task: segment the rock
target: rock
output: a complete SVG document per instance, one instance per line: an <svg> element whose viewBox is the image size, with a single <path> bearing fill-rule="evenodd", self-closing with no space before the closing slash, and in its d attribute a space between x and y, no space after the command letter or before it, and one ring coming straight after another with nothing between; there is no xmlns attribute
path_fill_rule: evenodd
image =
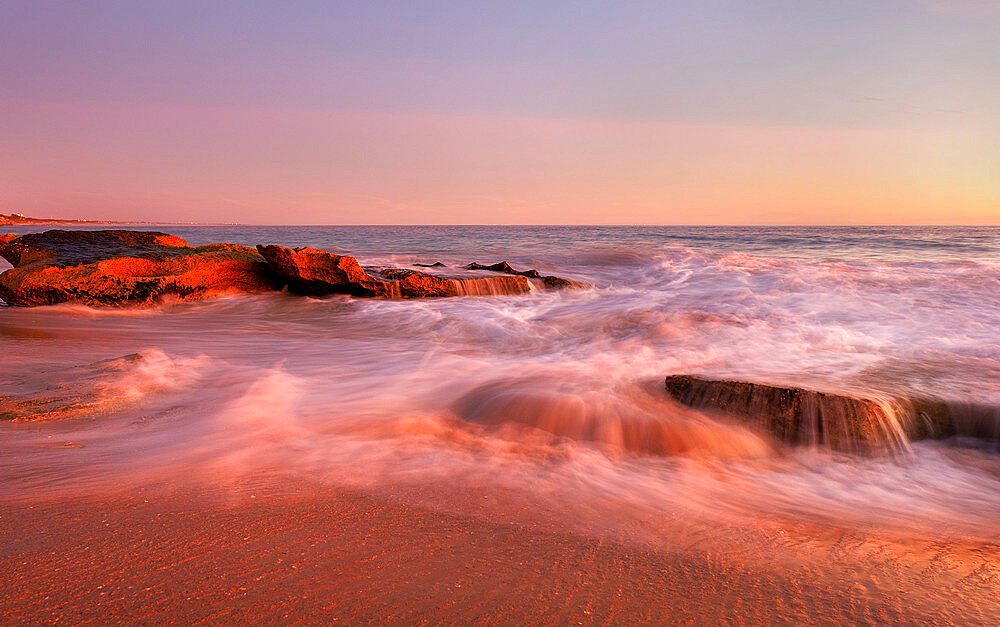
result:
<svg viewBox="0 0 1000 627"><path fill-rule="evenodd" d="M147 232L120 230L80 231L51 230L43 233L34 233L17 237L3 245L2 255L16 268L45 265L72 266L96 262L114 257L164 255L175 254L188 247L187 242L175 236L158 232Z"/></svg>
<svg viewBox="0 0 1000 627"><path fill-rule="evenodd" d="M718 381L682 375L666 377L666 389L675 400L690 407L714 410L750 421L763 430L789 444L821 446L839 451L860 452L897 449L916 439L949 437L956 434L956 406L933 400L886 399L878 400L820 392L798 388L787 388L740 381ZM981 417L982 411L974 414Z"/></svg>
<svg viewBox="0 0 1000 627"><path fill-rule="evenodd" d="M18 237L0 235L0 254L15 266L0 276L0 296L11 305L41 305L72 301L95 305L115 305L129 303L151 303L168 294L184 299L205 297L230 292L258 292L287 286L293 292L316 295L336 293L378 298L421 298L450 296L523 294L539 289L575 286L580 284L556 277L539 277L536 271L519 272L505 272L504 276L447 277L408 269L365 269L352 257L309 248L290 248L274 245L258 245L256 250L231 244L214 244L193 249L182 239L165 233L122 230L81 231L55 230Z"/></svg>
<svg viewBox="0 0 1000 627"><path fill-rule="evenodd" d="M339 294L379 298L423 298L457 296L508 295L530 293L533 289L550 287L545 279L539 280L524 274L484 277L448 277L406 269L391 268L381 269L367 269L360 266L355 258L309 248L290 248L273 245L259 245L257 250L268 262L273 272L294 292L314 295ZM563 287L567 285L552 283L551 287ZM567 284L575 283L562 279L556 279Z"/></svg>
<svg viewBox="0 0 1000 627"><path fill-rule="evenodd" d="M34 233L8 240L0 246L0 254L15 267L0 275L0 296L10 305L26 306L76 302L93 305L113 305L154 302L165 296L194 299L236 292L258 292L274 288L265 260L251 248L229 244L217 244L192 248L183 239L164 233L120 230L82 231L51 230L43 233Z"/></svg>
<svg viewBox="0 0 1000 627"><path fill-rule="evenodd" d="M474 262L466 266L467 269L474 270L485 270L507 274L524 276L534 278L541 278L540 273L536 270L517 271L510 266L508 262L506 260L490 265L482 265Z"/></svg>
<svg viewBox="0 0 1000 627"><path fill-rule="evenodd" d="M743 458L769 455L773 449L767 439L742 426L709 419L672 406L662 393L652 389L637 389L609 391L585 390L560 378L520 378L514 375L486 383L471 389L453 403L451 409L457 417L467 422L504 431L521 427L546 432L555 436L641 454L666 455L694 455L707 454L720 458Z"/></svg>
<svg viewBox="0 0 1000 627"><path fill-rule="evenodd" d="M938 399L916 398L918 399L898 399L898 406L907 423L907 433L911 439L939 439L955 435L976 438L1000 444L1000 407L963 402L951 402Z"/></svg>
<svg viewBox="0 0 1000 627"><path fill-rule="evenodd" d="M140 391L144 387L142 368L150 364L150 359L138 352L79 366L60 367L40 373L13 375L0 396L0 420L18 422L95 417L113 407L117 410L140 401L143 396ZM149 387L160 388L163 383L155 382ZM19 393L11 394L12 388Z"/></svg>
<svg viewBox="0 0 1000 627"><path fill-rule="evenodd" d="M286 282L291 290L295 292L316 295L339 293L368 296L372 296L377 289L372 285L373 281L353 256L337 255L324 251L306 247L293 249L277 245L257 245L257 251L267 262L272 272Z"/></svg>
<svg viewBox="0 0 1000 627"><path fill-rule="evenodd" d="M561 289L572 288L576 289L586 287L581 283L555 276L549 275L550 276L545 276L541 279L545 288L550 289Z"/></svg>
<svg viewBox="0 0 1000 627"><path fill-rule="evenodd" d="M378 276L389 280L378 284L378 297L387 298L413 298L459 296L492 296L525 294L532 291L532 286L529 280L523 277L444 277L422 273L414 270L389 268L378 271Z"/></svg>
<svg viewBox="0 0 1000 627"><path fill-rule="evenodd" d="M390 269L380 270L378 274L388 281L376 283L379 291L374 295L384 298L415 298L455 296L459 294L455 280L405 269Z"/></svg>
<svg viewBox="0 0 1000 627"><path fill-rule="evenodd" d="M421 267L431 268L438 267L444 267L444 265L446 265L441 262L436 262L431 264L417 263L413 264L414 266Z"/></svg>
<svg viewBox="0 0 1000 627"><path fill-rule="evenodd" d="M586 286L584 284L554 276L542 276L537 270L533 269L522 271L517 271L506 260L490 265L484 265L474 262L466 266L466 269L473 270L484 270L512 275L518 275L537 279L541 279L543 287L547 289L582 288Z"/></svg>

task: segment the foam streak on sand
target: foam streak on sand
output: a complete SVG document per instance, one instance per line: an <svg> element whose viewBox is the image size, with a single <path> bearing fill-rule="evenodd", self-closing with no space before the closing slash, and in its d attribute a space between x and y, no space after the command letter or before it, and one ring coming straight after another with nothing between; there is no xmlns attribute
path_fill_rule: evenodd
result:
<svg viewBox="0 0 1000 627"><path fill-rule="evenodd" d="M724 621L735 616L758 622L987 622L1000 613L1000 457L997 453L1000 398L1000 232L823 230L463 229L192 229L178 234L190 241L274 242L359 253L374 263L444 272L476 259L509 259L512 266L579 278L595 288L423 300L370 300L340 294L309 298L273 292L115 311L78 305L0 309L0 416L0 525L5 615L22 621L55 618L138 620L340 620ZM767 383L731 397L708 385L690 397L667 394L665 375L693 374L703 381ZM950 408L951 433L928 421L942 407ZM533 276L497 274L489 280L536 282Z"/></svg>

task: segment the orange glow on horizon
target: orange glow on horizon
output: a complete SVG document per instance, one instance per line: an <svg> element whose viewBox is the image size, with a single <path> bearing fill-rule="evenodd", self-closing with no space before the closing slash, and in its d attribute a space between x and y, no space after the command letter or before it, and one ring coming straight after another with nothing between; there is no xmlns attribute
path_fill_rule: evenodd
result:
<svg viewBox="0 0 1000 627"><path fill-rule="evenodd" d="M19 107L9 112L24 127L40 126L44 119L62 119L64 124L17 138L0 157L7 209L31 215L92 219L315 224L501 223L710 224L1000 224L1000 182L967 157L979 138L974 129L926 124L923 128L758 126L476 115L362 113L295 110L74 103ZM977 155L979 162L1000 156L1000 148L995 155Z"/></svg>

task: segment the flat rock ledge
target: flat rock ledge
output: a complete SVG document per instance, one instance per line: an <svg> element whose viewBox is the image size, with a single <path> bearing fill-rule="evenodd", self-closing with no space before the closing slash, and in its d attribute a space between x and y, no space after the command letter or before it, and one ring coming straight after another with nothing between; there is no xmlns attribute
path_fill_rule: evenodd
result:
<svg viewBox="0 0 1000 627"><path fill-rule="evenodd" d="M421 298L455 296L523 294L540 290L585 286L581 283L551 276L543 277L536 271L517 272L505 262L485 268L490 276L447 276L397 268L363 268L354 257L314 249L264 245L253 248L226 243L191 248L184 239L165 233L122 230L70 231L54 230L20 236L0 234L0 254L15 267L0 274L0 297L11 306L30 306L74 302L97 306L151 304L164 298L197 299L232 293L251 293L287 289L291 292L310 295L344 294L374 298Z"/></svg>
<svg viewBox="0 0 1000 627"><path fill-rule="evenodd" d="M911 440L941 439L959 435L1000 443L1000 408L924 398L899 398L873 399L821 392L794 387L780 387L750 382L706 379L685 375L673 375L665 378L665 389L677 402L693 408L714 411L748 422L784 442L793 445L817 446L843 452L864 453L903 450Z"/></svg>

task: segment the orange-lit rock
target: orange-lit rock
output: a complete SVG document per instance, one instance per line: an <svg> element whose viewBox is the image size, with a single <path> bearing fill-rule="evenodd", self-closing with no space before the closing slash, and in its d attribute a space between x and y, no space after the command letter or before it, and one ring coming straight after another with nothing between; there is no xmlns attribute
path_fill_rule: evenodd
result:
<svg viewBox="0 0 1000 627"><path fill-rule="evenodd" d="M290 248L273 245L258 245L257 250L268 261L273 272L294 292L318 295L337 293L376 298L422 298L455 296L524 294L536 289L557 288L581 285L574 282L554 277L541 277L534 270L525 273L511 272L503 276L482 276L449 277L406 269L391 268L368 272L352 256L338 255L310 248ZM426 267L441 267L437 264Z"/></svg>
<svg viewBox="0 0 1000 627"><path fill-rule="evenodd" d="M23 306L76 302L94 305L111 305L154 302L165 296L193 299L235 292L258 292L274 288L264 259L251 248L229 244L217 244L192 248L183 239L163 233L120 230L82 231L51 230L22 236L1 243L0 252L14 267L0 275L0 295L8 304Z"/></svg>
<svg viewBox="0 0 1000 627"><path fill-rule="evenodd" d="M371 280L354 257L337 255L312 248L291 248L275 245L257 245L257 250L266 260L273 272L288 282L295 291L320 294L340 292L353 293L353 286L359 286Z"/></svg>
<svg viewBox="0 0 1000 627"><path fill-rule="evenodd" d="M8 304L23 306L78 302L95 305L150 303L168 295L184 299L205 297L232 292L251 293L286 287L292 292L316 295L339 294L378 298L420 298L454 296L515 295L542 289L583 286L575 282L551 276L541 277L536 271L516 272L505 263L490 268L501 276L445 276L406 269L363 269L354 257L308 248L291 248L275 245L257 245L257 250L232 244L215 244L193 248L182 239L165 233L118 230L82 231L53 230L21 236L0 236L0 254L15 267L0 275L0 295Z"/></svg>

